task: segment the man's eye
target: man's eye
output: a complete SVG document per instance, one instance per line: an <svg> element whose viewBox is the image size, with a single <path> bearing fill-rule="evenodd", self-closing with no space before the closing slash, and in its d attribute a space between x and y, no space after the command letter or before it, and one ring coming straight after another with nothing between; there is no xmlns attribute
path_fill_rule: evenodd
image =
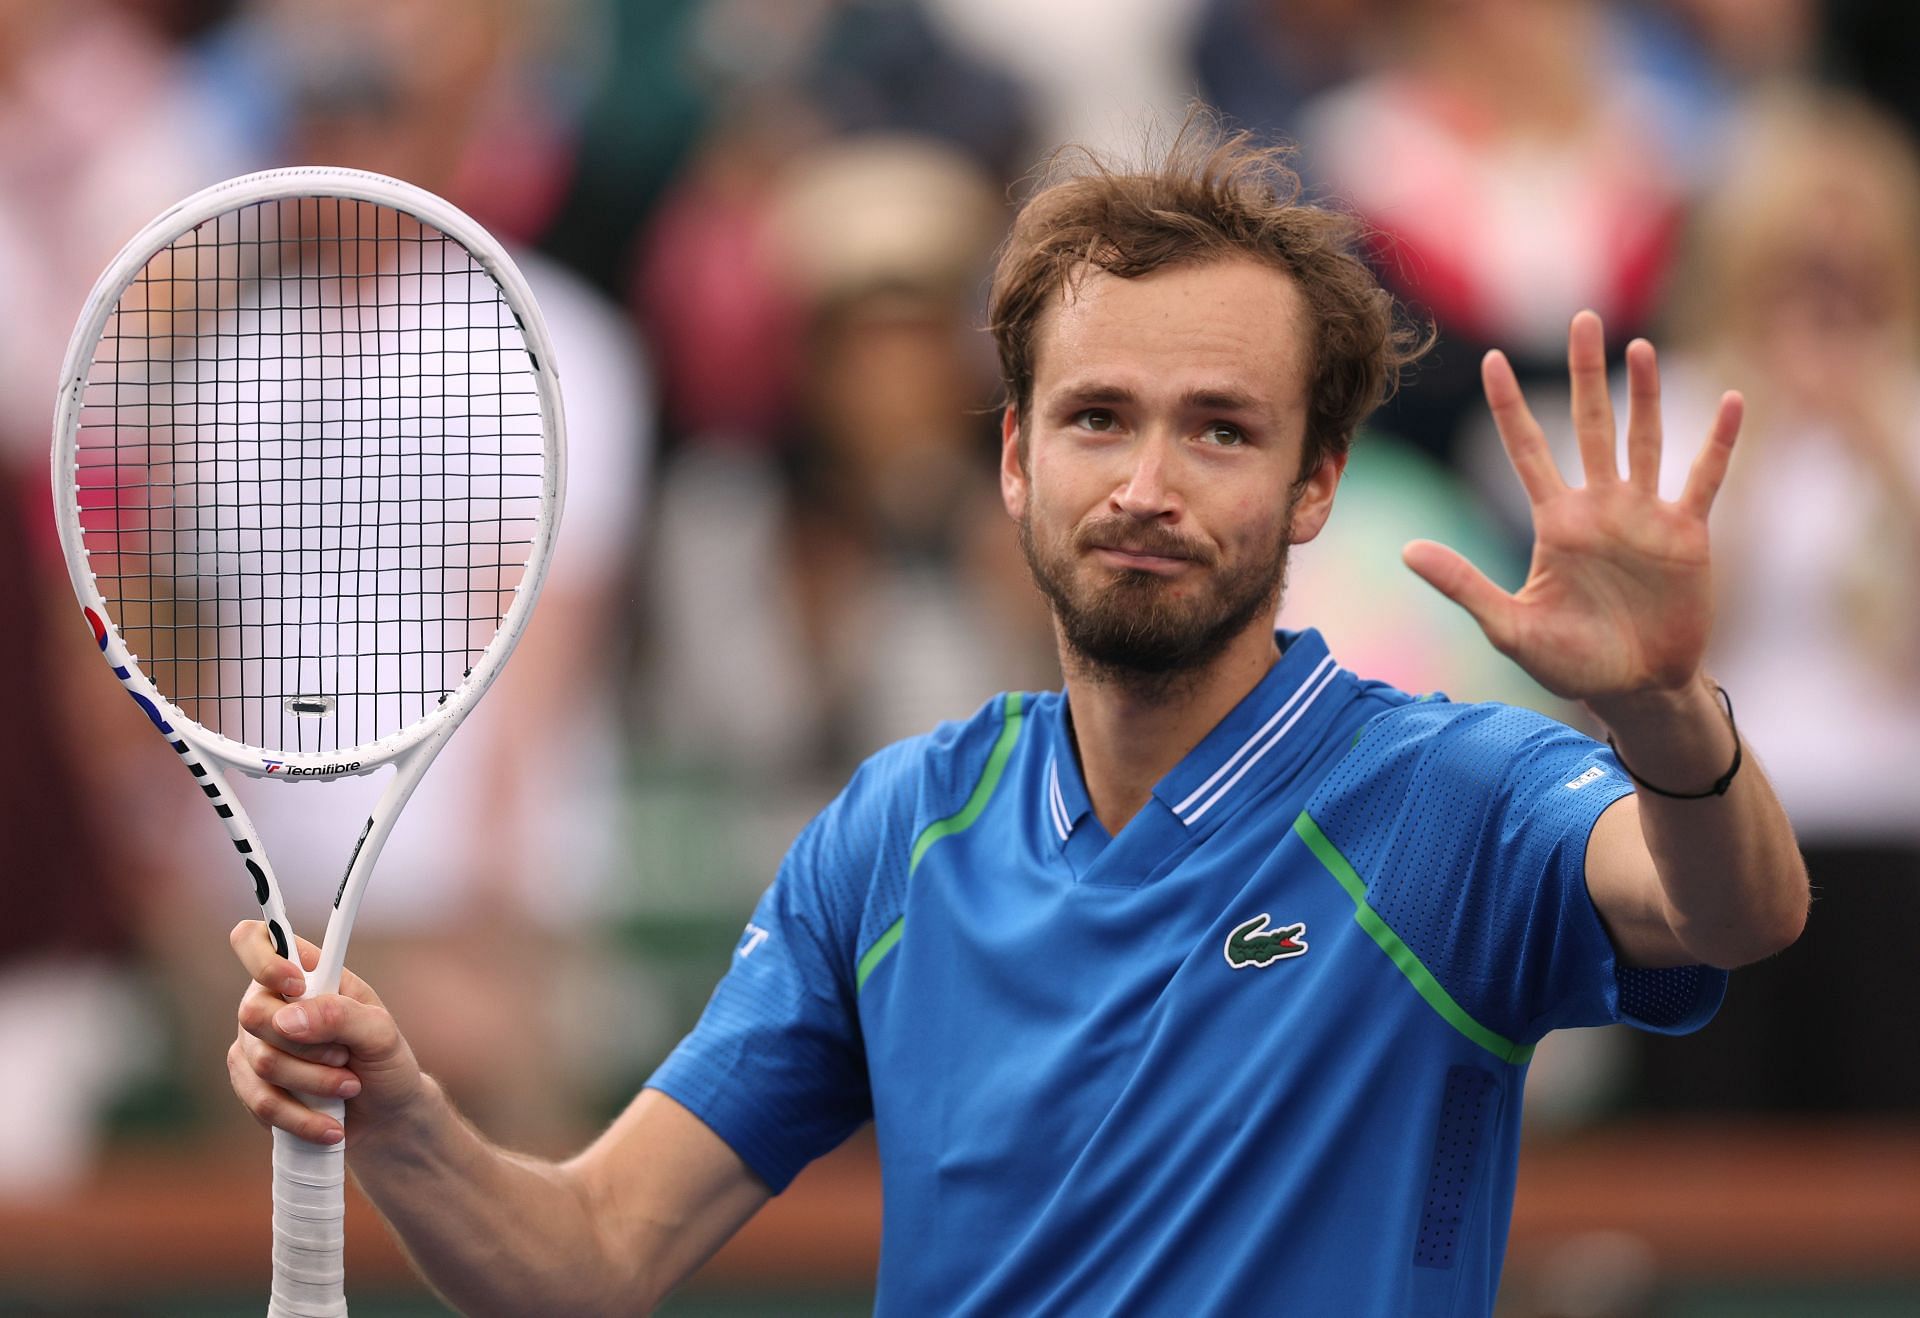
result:
<svg viewBox="0 0 1920 1318"><path fill-rule="evenodd" d="M1243 444L1246 438L1244 432L1238 427L1228 423L1211 423L1202 432L1202 437L1214 444L1224 446L1232 446Z"/></svg>
<svg viewBox="0 0 1920 1318"><path fill-rule="evenodd" d="M1106 432L1115 429L1117 425L1117 418L1109 411L1102 409L1090 409L1080 413L1076 418L1076 423L1084 428L1098 432Z"/></svg>

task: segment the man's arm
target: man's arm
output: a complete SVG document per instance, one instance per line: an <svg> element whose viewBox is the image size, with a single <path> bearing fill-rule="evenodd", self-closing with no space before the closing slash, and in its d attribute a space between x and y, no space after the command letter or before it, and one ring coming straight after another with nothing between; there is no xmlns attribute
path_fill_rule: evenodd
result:
<svg viewBox="0 0 1920 1318"><path fill-rule="evenodd" d="M1555 695L1584 702L1610 729L1621 757L1641 779L1675 793L1704 792L1728 770L1736 747L1729 721L1702 666L1713 615L1707 517L1727 469L1743 410L1738 394L1726 394L1678 501L1661 500L1657 487L1662 444L1658 374L1652 345L1640 339L1628 346L1627 476L1622 476L1599 317L1584 311L1571 322L1569 348L1573 416L1585 483L1567 485L1503 355L1488 353L1482 378L1495 423L1533 511L1535 545L1528 580L1510 596L1454 551L1420 540L1403 551L1409 566L1474 616L1492 643ZM1755 757L1748 753L1725 794L1684 801L1643 789L1609 808L1588 838L1588 889L1622 959L1633 965L1744 964L1778 951L1799 936L1809 903L1807 877L1787 820Z"/></svg>
<svg viewBox="0 0 1920 1318"><path fill-rule="evenodd" d="M1805 923L1809 898L1808 878L1788 820L1755 756L1743 747L1741 765L1725 795L1684 801L1645 790L1620 799L1603 814L1589 838L1585 867L1589 892L1624 964L1650 968L1701 963L1729 969L1769 956L1797 939ZM1623 761L1644 778L1674 792L1703 792L1726 772L1734 757L1734 735L1715 688L1703 678L1680 691L1632 701L1592 703L1595 713L1608 725Z"/></svg>
<svg viewBox="0 0 1920 1318"><path fill-rule="evenodd" d="M656 1091L645 1090L585 1152L562 1164L511 1153L486 1141L458 1113L430 1078L419 1103L403 1118L350 1145L349 1164L360 1186L395 1230L420 1273L462 1314L644 1315L721 1246L768 1198L768 1190L725 1143L682 1106Z"/></svg>
<svg viewBox="0 0 1920 1318"><path fill-rule="evenodd" d="M286 1002L304 983L298 967L274 954L259 921L237 926L231 942L255 982L240 1005L240 1033L228 1057L234 1091L259 1121L320 1142L338 1142L340 1127L293 1099L289 1089L347 1097L354 1134L347 1160L361 1187L394 1228L424 1277L454 1306L469 1314L610 1314L647 1312L733 1234L769 1198L769 1191L729 1146L677 1102L645 1090L589 1149L563 1164L521 1156L493 1146L464 1121L434 1081L421 1073L406 1042L371 988L348 972L340 993L300 1003L301 1024ZM302 941L303 960L317 961L317 950Z"/></svg>

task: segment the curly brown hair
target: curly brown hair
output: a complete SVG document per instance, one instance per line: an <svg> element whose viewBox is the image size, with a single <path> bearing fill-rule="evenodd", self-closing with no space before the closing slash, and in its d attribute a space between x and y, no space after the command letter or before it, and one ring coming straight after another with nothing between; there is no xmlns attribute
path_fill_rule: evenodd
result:
<svg viewBox="0 0 1920 1318"><path fill-rule="evenodd" d="M1306 201L1287 146L1258 146L1248 132L1225 133L1210 112L1194 110L1157 167L1145 170L1118 169L1084 148L1066 147L1054 153L1040 172L1041 186L1022 206L999 256L991 285L987 326L997 343L1007 403L1024 422L1032 398L1035 327L1057 293L1092 270L1132 279L1165 267L1248 256L1292 276L1310 314L1309 407L1301 479L1331 456L1345 454L1360 422L1394 392L1404 368L1431 348L1434 330L1409 323L1358 253L1366 231L1354 216Z"/></svg>

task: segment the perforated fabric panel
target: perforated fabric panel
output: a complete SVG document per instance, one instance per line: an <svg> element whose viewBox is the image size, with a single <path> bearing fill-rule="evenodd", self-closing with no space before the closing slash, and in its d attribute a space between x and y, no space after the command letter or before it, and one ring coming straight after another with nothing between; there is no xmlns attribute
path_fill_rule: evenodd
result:
<svg viewBox="0 0 1920 1318"><path fill-rule="evenodd" d="M855 959L884 935L905 912L913 847L926 826L961 813L980 782L1007 720L1005 695L988 700L967 722L945 722L928 735L891 746L864 765L860 775L874 780L846 821L844 831L859 861L862 911L853 953Z"/></svg>
<svg viewBox="0 0 1920 1318"><path fill-rule="evenodd" d="M1592 826L1606 808L1632 787L1607 747L1535 712L1497 705L1455 705L1442 701L1407 705L1379 717L1317 792L1308 811L1366 883L1368 902L1459 1004L1483 1026L1519 1042L1533 1042L1555 1027L1608 1023L1620 1017L1614 990L1613 950L1586 891L1584 854ZM1671 1021L1698 1024L1717 1004L1719 982L1693 970L1643 972L1657 982L1635 982L1638 997L1659 1002Z"/></svg>
<svg viewBox="0 0 1920 1318"><path fill-rule="evenodd" d="M841 867L827 859L843 795L804 831L758 906L697 1026L654 1073L647 1084L673 1097L713 1129L777 1194L811 1160L834 1148L871 1115L864 1049L858 1028L847 948L857 912L839 913L822 899L834 888L844 897L847 881L820 882Z"/></svg>
<svg viewBox="0 0 1920 1318"><path fill-rule="evenodd" d="M1480 1151L1497 1096L1497 1080L1484 1069L1468 1066L1453 1066L1448 1070L1436 1132L1432 1164L1414 1252L1415 1267L1445 1269L1453 1266L1472 1198Z"/></svg>
<svg viewBox="0 0 1920 1318"><path fill-rule="evenodd" d="M965 724L944 725L934 733L889 747L865 762L842 793L801 833L757 909L699 1023L647 1082L689 1108L720 1135L777 1193L812 1159L832 1149L873 1114L858 1008L857 960L905 911L910 850L917 828L961 809L1001 727L998 699Z"/></svg>
<svg viewBox="0 0 1920 1318"><path fill-rule="evenodd" d="M1617 972L1620 1015L1640 1027L1656 1033L1685 1033L1700 1026L1703 1001L1716 1008L1727 984L1727 973L1702 966L1688 966L1665 971L1623 967Z"/></svg>
<svg viewBox="0 0 1920 1318"><path fill-rule="evenodd" d="M850 985L861 955L904 911L915 798L918 794L918 748L933 738L922 738L887 748L862 767L848 789L844 805L835 819L836 857L817 874L824 901L841 914L845 930L841 944Z"/></svg>

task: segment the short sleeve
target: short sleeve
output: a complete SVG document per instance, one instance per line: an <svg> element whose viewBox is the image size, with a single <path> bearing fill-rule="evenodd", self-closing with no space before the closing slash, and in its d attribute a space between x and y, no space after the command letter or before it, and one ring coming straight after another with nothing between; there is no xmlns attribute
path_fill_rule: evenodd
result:
<svg viewBox="0 0 1920 1318"><path fill-rule="evenodd" d="M791 848L775 881L759 904L699 1022L647 1082L690 1110L729 1144L776 1194L809 1162L834 1148L871 1116L871 1100L856 1007L850 953L861 913L847 910L860 890L857 858L848 855L840 835L847 802L844 796L811 823Z"/></svg>
<svg viewBox="0 0 1920 1318"><path fill-rule="evenodd" d="M1710 1020L1725 990L1726 972L1699 966L1654 971L1622 969L1587 890L1585 861L1589 834L1605 809L1634 788L1608 747L1539 713L1496 704L1458 705L1438 701L1405 705L1375 719L1309 802L1308 813L1365 884L1366 900L1455 1001L1482 1026L1518 1043L1531 1044L1555 1028L1624 1022L1663 1033L1686 1033Z"/></svg>

